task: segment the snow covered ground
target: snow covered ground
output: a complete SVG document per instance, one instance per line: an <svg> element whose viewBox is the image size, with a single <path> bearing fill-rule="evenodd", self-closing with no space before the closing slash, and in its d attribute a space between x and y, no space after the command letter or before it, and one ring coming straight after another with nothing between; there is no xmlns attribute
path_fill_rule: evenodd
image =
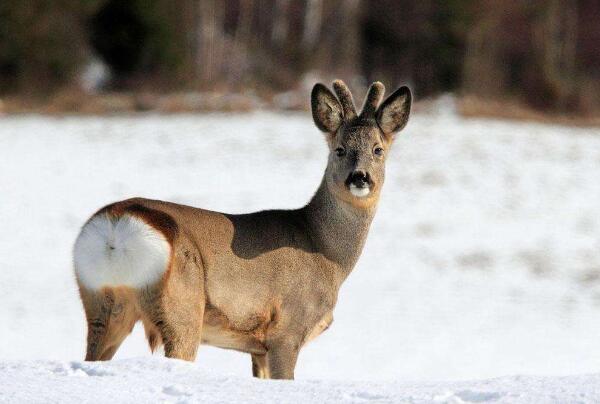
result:
<svg viewBox="0 0 600 404"><path fill-rule="evenodd" d="M114 385L102 391L117 401L130 401L135 396L121 393L139 389L140 401L172 399L225 401L239 399L275 401L412 401L419 402L504 401L508 402L599 401L600 369L600 130L457 117L449 102L441 102L430 111L414 115L390 154L383 196L363 256L342 289L332 327L301 352L294 385L250 380L250 357L239 353L203 347L194 365L150 357L141 328L136 328L115 357L120 360L107 364L82 364L86 328L70 265L71 246L81 225L98 207L115 200L141 195L236 213L271 208L295 208L306 202L319 184L326 158L325 143L308 115L268 113L117 117L0 117L0 401L60 401L59 392L94 401L89 386ZM488 381L433 383L440 380L486 379L518 374ZM20 390L19 386L37 384L42 395ZM233 385L243 386L229 397L226 392ZM567 376L595 373L599 376Z"/></svg>
<svg viewBox="0 0 600 404"><path fill-rule="evenodd" d="M43 361L0 362L0 402L25 403L123 403L202 403L209 402L228 403L445 403L452 404L489 402L498 403L597 403L600 398L600 375L550 377L512 376L472 382L410 382L406 381L384 382L329 381L325 380L266 381L235 377L199 369L196 364L161 358L119 359L108 363L89 362Z"/></svg>

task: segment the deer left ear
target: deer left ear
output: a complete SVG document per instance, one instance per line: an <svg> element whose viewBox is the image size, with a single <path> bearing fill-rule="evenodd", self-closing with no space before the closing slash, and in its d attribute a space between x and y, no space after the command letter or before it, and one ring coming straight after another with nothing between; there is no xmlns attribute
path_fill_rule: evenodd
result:
<svg viewBox="0 0 600 404"><path fill-rule="evenodd" d="M410 112L412 99L410 88L403 86L398 89L385 100L378 109L376 116L377 123L385 135L389 135L390 136L404 128L407 124Z"/></svg>
<svg viewBox="0 0 600 404"><path fill-rule="evenodd" d="M342 123L343 118L342 107L334 95L323 84L317 83L313 88L311 95L311 104L313 119L316 125L321 131L335 134Z"/></svg>

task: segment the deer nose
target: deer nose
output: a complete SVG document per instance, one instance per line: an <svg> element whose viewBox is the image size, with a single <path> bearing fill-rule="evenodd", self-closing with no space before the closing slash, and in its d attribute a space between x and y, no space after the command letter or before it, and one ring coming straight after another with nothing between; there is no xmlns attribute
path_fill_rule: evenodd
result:
<svg viewBox="0 0 600 404"><path fill-rule="evenodd" d="M368 174L363 170L355 170L350 174L349 179L349 183L353 184L359 188L364 188L362 187L368 186L369 182Z"/></svg>

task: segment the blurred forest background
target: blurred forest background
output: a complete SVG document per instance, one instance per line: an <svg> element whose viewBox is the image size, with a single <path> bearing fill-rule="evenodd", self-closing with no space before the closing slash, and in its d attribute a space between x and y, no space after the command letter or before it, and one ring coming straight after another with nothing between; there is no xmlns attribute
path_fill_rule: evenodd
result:
<svg viewBox="0 0 600 404"><path fill-rule="evenodd" d="M250 109L260 104L293 109L307 106L307 90L315 81L341 77L360 90L373 80L380 80L390 87L409 83L419 99L454 91L475 112L485 112L485 105L517 105L532 111L588 116L600 116L600 1L592 0L272 0L3 0L0 4L0 94L5 110L26 110L104 112L118 110L148 110Z"/></svg>

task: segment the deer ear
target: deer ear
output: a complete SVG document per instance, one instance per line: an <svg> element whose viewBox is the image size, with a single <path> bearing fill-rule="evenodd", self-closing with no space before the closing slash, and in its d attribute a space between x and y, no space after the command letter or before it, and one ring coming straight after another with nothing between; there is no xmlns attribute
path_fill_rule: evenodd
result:
<svg viewBox="0 0 600 404"><path fill-rule="evenodd" d="M412 96L409 87L403 86L390 95L381 105L378 110L376 115L378 124L382 131L387 135L391 135L403 129L408 121L411 105Z"/></svg>
<svg viewBox="0 0 600 404"><path fill-rule="evenodd" d="M341 105L337 99L325 85L318 83L313 88L311 95L311 103L313 119L317 127L324 132L335 133L342 123L343 115Z"/></svg>

